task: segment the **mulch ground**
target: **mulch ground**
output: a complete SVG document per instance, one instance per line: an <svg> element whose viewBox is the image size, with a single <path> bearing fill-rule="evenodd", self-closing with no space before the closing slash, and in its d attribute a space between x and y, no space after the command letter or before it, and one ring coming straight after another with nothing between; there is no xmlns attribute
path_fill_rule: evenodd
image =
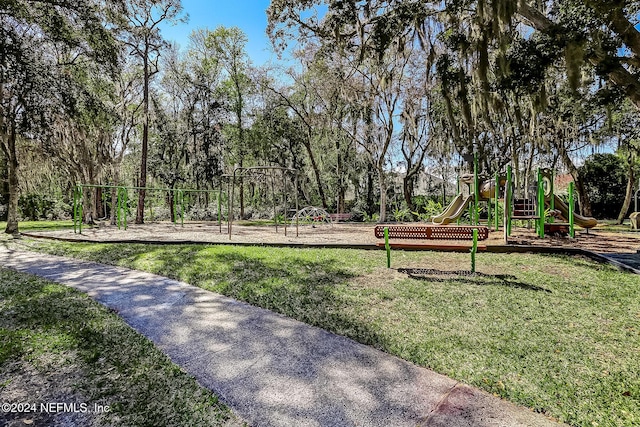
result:
<svg viewBox="0 0 640 427"><path fill-rule="evenodd" d="M58 238L68 240L82 240L100 242L120 241L171 242L230 243L336 245L374 245L382 241L374 236L374 224L352 223L301 225L297 228L293 225L286 227L264 226L250 226L234 223L230 235L226 223L219 225L214 222L185 222L184 225L167 222L156 222L139 225L131 224L126 229L102 223L92 228L83 227L82 234L69 230L31 232L27 235ZM596 228L588 231L580 229L575 238L556 236L548 236L542 239L537 237L533 229L517 228L507 240L508 246L577 248L602 253L637 254L640 249L640 233L626 232L609 232ZM426 241L398 239L395 243L414 243L440 245L454 245L469 246L469 241L448 241L440 240ZM505 246L504 232L500 231L489 233L489 238L481 243L487 246Z"/></svg>

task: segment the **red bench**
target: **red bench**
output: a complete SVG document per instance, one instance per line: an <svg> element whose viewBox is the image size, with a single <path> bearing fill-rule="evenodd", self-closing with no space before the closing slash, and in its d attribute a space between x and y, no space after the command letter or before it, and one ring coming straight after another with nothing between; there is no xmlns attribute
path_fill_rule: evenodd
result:
<svg viewBox="0 0 640 427"><path fill-rule="evenodd" d="M377 225L374 230L375 238L384 238L384 229L388 227L388 232L389 238L410 239L445 240L473 240L473 229L478 230L478 240L487 240L489 233L489 229L485 226L451 226L447 225L443 226L419 225Z"/></svg>

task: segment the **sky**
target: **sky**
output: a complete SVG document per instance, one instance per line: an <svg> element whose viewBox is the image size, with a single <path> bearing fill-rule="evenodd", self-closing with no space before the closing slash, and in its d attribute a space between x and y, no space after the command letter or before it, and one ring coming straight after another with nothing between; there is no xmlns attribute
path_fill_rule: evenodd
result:
<svg viewBox="0 0 640 427"><path fill-rule="evenodd" d="M248 40L246 51L254 65L261 65L271 60L276 61L277 57L271 51L271 44L265 32L267 24L266 10L270 4L270 0L182 0L183 12L189 15L189 21L185 24L180 23L173 26L161 25L161 33L166 40L177 42L183 50L187 47L189 34L196 28L207 28L213 31L217 26L238 27L246 34Z"/></svg>

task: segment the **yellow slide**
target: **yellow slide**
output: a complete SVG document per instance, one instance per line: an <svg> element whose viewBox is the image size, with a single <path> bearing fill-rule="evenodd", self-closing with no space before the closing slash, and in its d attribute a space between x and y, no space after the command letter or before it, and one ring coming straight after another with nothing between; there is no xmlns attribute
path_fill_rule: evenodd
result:
<svg viewBox="0 0 640 427"><path fill-rule="evenodd" d="M578 214L574 213L574 223L584 228L594 228L597 224L597 219L590 217L585 217ZM556 195L554 195L554 208L560 211L564 218L569 219L569 207ZM547 205L549 205L549 199L545 199Z"/></svg>
<svg viewBox="0 0 640 427"><path fill-rule="evenodd" d="M460 192L441 214L437 215L432 218L432 223L442 225L448 224L455 221L462 215L469 204L473 199L473 195L464 196Z"/></svg>

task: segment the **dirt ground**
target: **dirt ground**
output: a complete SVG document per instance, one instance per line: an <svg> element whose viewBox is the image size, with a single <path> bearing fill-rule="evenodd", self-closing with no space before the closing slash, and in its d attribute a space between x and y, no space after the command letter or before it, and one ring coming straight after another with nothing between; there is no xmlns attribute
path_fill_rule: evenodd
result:
<svg viewBox="0 0 640 427"><path fill-rule="evenodd" d="M126 230L103 223L91 228L83 227L82 234L69 230L31 232L27 234L68 240L111 241L157 241L161 242L176 241L192 242L278 244L327 244L350 245L374 245L382 241L374 236L374 224L352 223L343 223L329 224L325 223L299 225L297 233L295 225L286 227L286 236L284 227L266 226L244 225L234 222L230 236L225 222L219 226L216 222L185 222L183 226L166 222L156 222L140 225L130 224ZM509 239L507 244L517 246L546 246L579 248L601 253L636 254L640 249L640 233L626 232L609 232L596 228L588 231L580 230L574 239L566 237L552 237L538 238L533 229L516 228ZM482 243L486 245L505 245L504 232L490 232L489 239ZM469 245L468 241L452 241L434 240L418 242L436 245ZM399 243L407 242L419 243L415 240L393 240Z"/></svg>

